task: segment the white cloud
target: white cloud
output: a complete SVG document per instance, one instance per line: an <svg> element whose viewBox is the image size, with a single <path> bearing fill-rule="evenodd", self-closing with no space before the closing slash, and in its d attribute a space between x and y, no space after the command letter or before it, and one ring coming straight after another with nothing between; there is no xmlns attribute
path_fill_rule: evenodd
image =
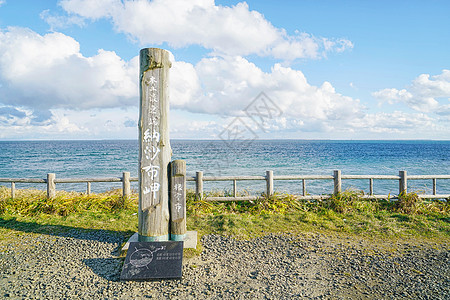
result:
<svg viewBox="0 0 450 300"><path fill-rule="evenodd" d="M437 114L448 118L448 121L450 121L450 104L446 104L448 105L443 105L439 107L439 110L435 112Z"/></svg>
<svg viewBox="0 0 450 300"><path fill-rule="evenodd" d="M12 27L0 32L0 83L2 87L0 94L0 102L4 104L47 110L54 108L81 109L115 107L125 107L129 105L137 105L138 89L137 83L138 73L138 57L126 63L112 51L99 50L97 55L90 57L84 57L80 52L80 46L74 39L61 33L49 33L45 35L40 35L28 29Z"/></svg>
<svg viewBox="0 0 450 300"><path fill-rule="evenodd" d="M171 57L172 65L170 73L170 96L171 106L175 108L178 107L184 107L194 100L200 93L201 86L200 85L200 80L194 67L192 64L180 61L176 61L172 55Z"/></svg>
<svg viewBox="0 0 450 300"><path fill-rule="evenodd" d="M388 102L389 104L393 104L397 102L406 102L410 100L413 96L412 94L405 89L399 90L398 90L394 88L388 88L373 93L373 96L378 99Z"/></svg>
<svg viewBox="0 0 450 300"><path fill-rule="evenodd" d="M263 90L276 104L283 112L283 116L305 120L342 120L349 119L362 114L362 107L359 101L337 93L330 83L325 82L319 87L310 85L302 72L276 64L272 68L270 73L264 72L254 64L241 57L226 57L203 58L196 66L185 67L186 74L177 74L178 80L182 78L196 79L191 81L192 85L188 85L186 81L179 85L176 79L172 81L172 95L177 94L181 97L174 101L174 107L194 112L222 115L243 115L243 109ZM182 94L187 90L188 94Z"/></svg>
<svg viewBox="0 0 450 300"><path fill-rule="evenodd" d="M440 113L443 117L438 119L423 113L410 113L399 111L370 113L365 106L361 105L359 100L338 93L330 82L325 82L319 86L310 85L301 71L275 64L269 72L264 72L254 64L239 55L205 58L194 66L183 62L183 69L177 67L178 62L173 63L178 72L177 79L172 78L171 95L177 94L181 96L170 106L190 112L222 117L213 125L207 122L201 123L209 128L203 132L215 137L221 132L220 125L225 126L231 122L234 116L245 116L242 110L263 90L282 111L282 115L270 121L266 129L276 136L292 137L289 133L298 137L315 136L311 133L316 133L322 138L330 138L330 132L336 138L348 138L356 136L358 138L387 138L386 134L396 138L417 138L418 135L444 139L449 133L445 117L450 110L449 106L441 107ZM377 94L382 97L397 101L408 101L413 96L406 90L386 89ZM255 131L260 130L250 119L242 119ZM180 85L179 80L186 78ZM189 91L185 95L182 91ZM191 124L192 120L185 123Z"/></svg>
<svg viewBox="0 0 450 300"><path fill-rule="evenodd" d="M422 113L407 113L400 111L396 111L391 113L380 112L380 113L367 114L362 118L358 119L354 119L351 123L352 126L360 130L364 130L369 132L382 133L400 133L400 134L408 132L417 133L420 131L432 131L437 128L432 117Z"/></svg>
<svg viewBox="0 0 450 300"><path fill-rule="evenodd" d="M38 137L42 137L49 136L54 137L67 138L67 134L76 134L88 132L88 129L78 125L70 121L69 118L60 113L54 114L50 112L50 116L44 120L36 121L37 118L36 113L29 109L23 108L0 107L0 138L23 139L34 139Z"/></svg>
<svg viewBox="0 0 450 300"><path fill-rule="evenodd" d="M52 109L50 118L42 122L36 122L34 112L30 109L22 108L0 107L0 138L7 139L43 139L47 138L56 139L98 139L137 138L137 130L138 109L135 107L127 109L116 108L94 109L82 110Z"/></svg>
<svg viewBox="0 0 450 300"><path fill-rule="evenodd" d="M84 17L96 20L105 17L110 17L113 13L119 9L124 8L120 0L98 0L94 1L76 0L71 1L63 0L58 3L68 12L77 14Z"/></svg>
<svg viewBox="0 0 450 300"><path fill-rule="evenodd" d="M448 106L447 104L443 104L441 98L447 98L447 101L450 100L450 70L444 69L441 74L432 76L428 74L422 74L412 81L408 88L400 90L393 88L385 89L372 93L373 96L382 102L388 102L390 105L398 102L404 103L415 110L423 112L431 112L442 113L443 109L445 111Z"/></svg>
<svg viewBox="0 0 450 300"><path fill-rule="evenodd" d="M411 89L413 93L424 97L434 97L432 98L450 97L450 70L444 69L441 74L437 75L431 76L431 80L429 74L421 74L420 76L413 80L412 84Z"/></svg>
<svg viewBox="0 0 450 300"><path fill-rule="evenodd" d="M250 54L269 55L282 60L291 61L297 58L318 58L324 56L328 52L341 52L353 47L352 42L345 39L331 39L315 37L306 33L297 32L293 35L288 35L284 29L274 27L261 13L249 9L247 3L242 2L232 6L216 6L214 0L196 0L192 1L178 0L156 0L152 1L144 0L131 1L109 0L96 1L80 0L61 0L60 5L69 14L69 18L75 15L94 20L102 18L110 18L117 31L125 33L142 44L155 44L160 45L166 42L173 47L182 47L192 45L200 45L218 54L246 56Z"/></svg>
<svg viewBox="0 0 450 300"><path fill-rule="evenodd" d="M77 25L81 27L85 26L84 18L74 15L68 17L66 16L55 15L50 13L50 10L45 10L40 13L41 20L42 18L46 23L50 25L50 30L53 31L73 25Z"/></svg>

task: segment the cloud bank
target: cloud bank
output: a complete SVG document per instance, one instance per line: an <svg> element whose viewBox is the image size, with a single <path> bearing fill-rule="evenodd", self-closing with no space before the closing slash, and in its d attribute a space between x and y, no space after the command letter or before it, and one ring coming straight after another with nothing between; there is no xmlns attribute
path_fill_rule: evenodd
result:
<svg viewBox="0 0 450 300"><path fill-rule="evenodd" d="M319 58L325 56L329 52L340 52L353 48L352 42L343 38L332 39L323 37L316 37L307 33L297 32L293 35L289 35L284 29L273 26L261 13L250 9L246 2L242 2L232 6L216 6L214 0L193 0L189 1L181 0L156 0L152 1L142 0L133 1L127 0L100 0L96 1L84 0L63 0L58 3L70 15L66 17L69 22L73 22L73 16L81 17L89 20L110 19L116 31L127 34L131 39L138 41L141 45L150 44L161 45L165 43L175 48L198 45L211 50L216 54L221 54L243 56L254 54L262 56L269 56L286 61L290 61L300 58ZM55 20L49 18L49 23Z"/></svg>
<svg viewBox="0 0 450 300"><path fill-rule="evenodd" d="M35 102L43 109L55 108L84 109L103 107L120 107L134 104L137 93L137 60L125 62L112 51L99 50L97 55L90 57L84 57L80 52L80 46L74 39L61 33L50 33L42 36L28 29L13 27L5 31L0 32L0 75L3 86L0 95L2 103L27 106L35 106Z"/></svg>
<svg viewBox="0 0 450 300"><path fill-rule="evenodd" d="M51 33L40 35L28 29L13 27L0 33L0 80L2 87L0 92L1 102L10 110L12 106L28 108L35 116L27 115L32 120L42 122L52 120L51 109L83 110L95 109L137 107L138 103L138 56L128 62L123 60L111 51L99 50L97 55L85 58L80 52L80 46L74 39L61 33ZM239 115L244 107L260 92L264 91L272 95L281 109L285 111L287 116L295 118L325 120L344 120L352 117L360 112L361 108L358 101L335 92L331 84L326 82L320 87L310 86L302 72L275 63L270 73L266 73L243 57L237 56L218 56L203 59L195 65L185 62L178 62L173 58L171 93L171 107L191 112L227 116ZM18 113L10 112L8 116L16 116Z"/></svg>
<svg viewBox="0 0 450 300"><path fill-rule="evenodd" d="M373 96L383 103L386 102L390 104L399 103L405 104L414 110L422 112L433 112L442 115L450 115L450 70L444 69L441 74L432 76L428 74L422 74L413 80L407 89L388 88L374 92Z"/></svg>

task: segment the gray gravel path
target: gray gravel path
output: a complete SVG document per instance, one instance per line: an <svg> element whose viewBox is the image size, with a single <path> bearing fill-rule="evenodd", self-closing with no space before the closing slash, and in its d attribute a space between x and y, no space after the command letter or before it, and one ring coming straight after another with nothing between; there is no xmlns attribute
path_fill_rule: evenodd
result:
<svg viewBox="0 0 450 300"><path fill-rule="evenodd" d="M103 231L88 231L72 230L65 234L49 235L30 233L14 233L0 241L0 298L13 299L234 299L450 299L450 247L445 244L433 244L419 245L412 242L396 242L368 241L354 237L325 236L320 234L296 235L269 235L248 241L213 235L202 237L203 252L200 256L183 260L183 280L144 282L118 282L123 260L115 256L123 240L121 235Z"/></svg>

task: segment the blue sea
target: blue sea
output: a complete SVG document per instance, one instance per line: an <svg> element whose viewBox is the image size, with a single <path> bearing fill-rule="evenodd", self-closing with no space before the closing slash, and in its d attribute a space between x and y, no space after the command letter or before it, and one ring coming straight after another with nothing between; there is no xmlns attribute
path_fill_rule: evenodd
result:
<svg viewBox="0 0 450 300"><path fill-rule="evenodd" d="M195 171L203 171L205 175L265 175L265 170L273 170L274 175L332 175L333 170L341 170L342 174L369 175L398 175L399 170L406 170L409 175L421 175L450 174L450 141L342 141L320 140L260 140L229 144L220 140L172 140L173 159L186 159L188 176L195 176ZM56 173L56 178L111 177L121 177L123 171L129 171L132 177L137 177L138 169L138 142L134 140L100 140L96 141L0 141L0 178L46 178L46 173ZM374 180L374 194L396 194L398 190L398 180ZM315 180L306 182L308 194L332 193L332 181ZM275 181L275 191L301 194L301 181ZM265 181L238 181L238 191L245 190L252 194L263 192L265 188ZM432 180L409 180L408 185L409 191L432 193ZM343 189L354 189L368 191L368 180L343 180ZM232 182L205 182L204 190L232 190ZM121 187L120 183L92 183L92 192L98 192ZM438 194L450 194L450 180L438 180ZM85 191L85 184L57 184L57 189ZM45 189L45 184L16 184L17 188L36 188ZM195 187L192 181L187 187ZM0 185L9 186L8 182ZM137 182L132 188L137 189Z"/></svg>

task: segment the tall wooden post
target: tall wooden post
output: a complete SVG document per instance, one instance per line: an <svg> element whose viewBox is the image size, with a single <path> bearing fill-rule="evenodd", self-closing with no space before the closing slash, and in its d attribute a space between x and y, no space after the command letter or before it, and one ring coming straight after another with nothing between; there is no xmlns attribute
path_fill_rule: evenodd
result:
<svg viewBox="0 0 450 300"><path fill-rule="evenodd" d="M171 158L171 151L169 137L169 94L168 86L170 62L168 51L156 48L148 48L140 50L140 107L139 130L139 186L138 241L169 241L169 198L168 169Z"/></svg>
<svg viewBox="0 0 450 300"><path fill-rule="evenodd" d="M171 240L176 241L184 241L186 234L187 229L186 226L186 162L183 160L174 160L171 164L171 178L170 183L171 187L170 198L170 212L171 216L170 225L170 236Z"/></svg>

